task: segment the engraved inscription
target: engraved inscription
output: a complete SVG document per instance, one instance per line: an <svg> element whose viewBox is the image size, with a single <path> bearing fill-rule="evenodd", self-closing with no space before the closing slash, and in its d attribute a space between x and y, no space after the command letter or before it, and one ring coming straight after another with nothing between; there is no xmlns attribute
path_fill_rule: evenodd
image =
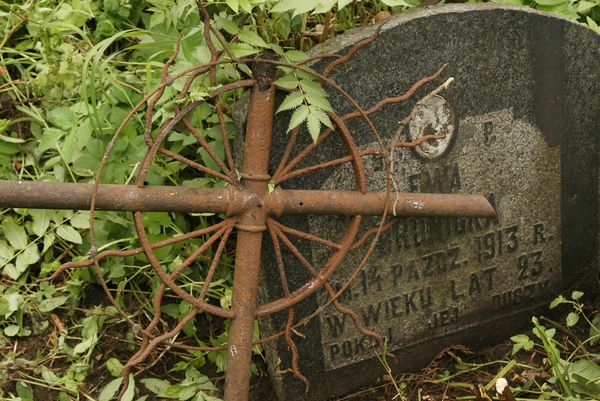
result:
<svg viewBox="0 0 600 401"><path fill-rule="evenodd" d="M390 351L472 327L495 316L511 313L546 301L560 282L560 186L559 149L549 147L536 127L512 116L512 111L508 109L460 120L453 149L441 158L425 162L408 149L398 151L394 163L394 178L401 191L485 194L498 209L498 219L472 218L404 218L381 236L375 250L340 301L353 308L362 324L387 338ZM326 369L330 370L373 357L372 340L356 331L352 319L330 306L320 315L321 339ZM315 216L310 219L310 231L321 237L335 239L345 221L341 218ZM334 288L340 288L364 256L364 247L348 256L330 281ZM369 178L369 190L385 190L385 177L377 162L366 159L365 164ZM337 187L352 174L346 165L331 175L323 188ZM324 257L324 251L314 246L312 256L316 263ZM329 297L323 292L317 296L324 305Z"/></svg>

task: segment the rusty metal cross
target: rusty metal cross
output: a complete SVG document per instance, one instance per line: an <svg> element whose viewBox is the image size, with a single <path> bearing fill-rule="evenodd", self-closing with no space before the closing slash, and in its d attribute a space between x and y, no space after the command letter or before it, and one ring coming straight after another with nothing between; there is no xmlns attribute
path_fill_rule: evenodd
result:
<svg viewBox="0 0 600 401"><path fill-rule="evenodd" d="M167 288L194 306L195 311L201 310L232 320L227 348L228 364L225 385L225 401L242 401L248 399L253 338L253 325L256 318L292 308L297 303L324 286L329 290L328 279L347 253L354 247L362 215L493 217L496 211L482 195L368 192L362 158L378 153L374 151L359 151L345 124L345 119L329 113L337 129L323 133L317 143L310 145L289 161L298 130L292 133L289 144L276 171L270 173L269 166L275 95L275 61L264 60L253 67L254 78L217 89L209 96L220 111L219 95L225 91L243 86L252 86L241 172L238 179L229 149L226 144L228 166L221 162L221 173L162 148L161 144L175 125L181 122L207 148L185 116L200 103L191 102L176 113L154 138L146 137L149 149L144 160L135 185L66 184L17 181L0 181L0 207L132 211L141 246L136 253L144 252L162 283L161 292ZM212 235L176 272L168 274L152 251L167 243L150 244L140 213L148 211L189 212L210 212L226 215L224 221L195 233ZM321 243L333 249L331 255L321 269L314 269L307 263L313 279L292 291L288 287L281 255L280 239L294 254L299 252L286 240L285 233ZM157 152L174 158L201 172L228 181L227 188L189 188L169 186L147 186L144 182L150 163ZM279 184L294 176L343 163L351 163L356 183L354 191L283 189ZM219 257L223 253L226 239L235 228L238 232L236 242L232 308L221 308L205 301L206 292ZM335 243L286 227L277 220L278 216L289 215L342 215L351 217L341 241ZM262 242L267 231L273 241L276 260L282 277L283 297L261 305L257 302ZM199 295L193 296L175 283L178 274L220 237L220 243ZM323 140L334 133L340 134L348 153L346 157L317 165L294 170L295 166ZM129 367L147 355L147 350L130 360ZM163 88L174 81L163 74ZM100 256L92 253L89 264L96 263ZM151 332L155 326L151 324L145 331ZM156 103L152 99L148 104L148 109ZM199 68L191 73L210 70ZM212 67L216 64L213 56Z"/></svg>

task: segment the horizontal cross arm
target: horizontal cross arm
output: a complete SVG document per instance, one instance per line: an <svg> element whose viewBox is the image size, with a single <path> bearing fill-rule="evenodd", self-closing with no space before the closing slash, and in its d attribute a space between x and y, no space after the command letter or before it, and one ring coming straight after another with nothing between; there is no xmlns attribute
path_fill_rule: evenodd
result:
<svg viewBox="0 0 600 401"><path fill-rule="evenodd" d="M119 185L101 184L98 189L96 201L96 209L101 210L126 211L159 211L221 213L227 210L228 201L230 190L222 188L193 188L169 186L150 186L141 188L134 185ZM90 210L93 184L56 183L9 180L0 180L0 207L14 208L61 209Z"/></svg>
<svg viewBox="0 0 600 401"><path fill-rule="evenodd" d="M262 201L248 191L232 187L224 188L195 188L168 186L149 186L141 188L133 185L115 185L101 184L98 189L96 204L97 210L194 212L240 214L248 207ZM290 190L278 188L266 196L263 201L271 215L382 215L386 207L386 192L371 192L364 194L354 191ZM0 207L26 208L65 209L85 210L90 208L93 185L89 184L56 183L0 180ZM480 195L413 193L389 193L387 205L387 214L399 216L496 217L496 212L488 200Z"/></svg>
<svg viewBox="0 0 600 401"><path fill-rule="evenodd" d="M370 192L363 194L359 192L351 191L303 190L282 190L276 189L267 199L267 204L272 214L343 215L349 216L356 215L382 215L386 207L386 192ZM390 192L387 204L387 215L404 216L459 217L496 217L496 210L484 196L480 195L447 194L427 193L400 193Z"/></svg>

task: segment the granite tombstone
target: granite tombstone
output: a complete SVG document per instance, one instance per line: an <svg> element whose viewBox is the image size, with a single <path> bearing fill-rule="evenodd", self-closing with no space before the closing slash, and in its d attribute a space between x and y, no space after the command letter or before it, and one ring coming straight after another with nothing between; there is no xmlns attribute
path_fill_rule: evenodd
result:
<svg viewBox="0 0 600 401"><path fill-rule="evenodd" d="M334 71L332 78L366 109L383 98L401 95L417 80L434 72L443 64L449 63L440 81L426 85L414 98L422 97L449 76L455 79L449 88L420 105L413 121L402 131L402 139L407 140L444 129L446 138L394 153L393 175L399 190L409 192L479 193L488 195L498 210L498 219L452 218L404 218L381 236L371 257L341 300L356 312L363 325L387 338L388 350L397 354L396 367L402 370L418 369L445 346L455 343L478 346L503 339L529 322L529 314L568 287L584 288L597 273L600 247L599 145L600 141L600 73L596 61L600 55L600 37L582 25L527 9L486 4L442 6L412 11L389 20L376 40ZM368 339L354 329L350 317L330 307L297 332L300 370L311 381L307 395L303 384L289 373L290 353L284 340L266 346L267 358L279 398L320 400L347 393L380 378L383 373ZM352 170L343 164L283 183L288 188L351 189ZM289 217L284 221L304 231L335 241L346 220L336 216ZM388 139L395 135L399 123L416 104L387 105L371 117L381 134ZM264 251L262 296L266 298L281 295L271 250ZM349 32L326 43L318 52L343 51L374 32L374 26ZM370 190L385 190L385 174L381 160L365 158ZM329 282L338 289L363 256L361 248L346 258ZM306 166L335 157L340 146L333 137L303 162ZM362 121L350 125L359 149L378 147ZM308 298L295 308L299 316L306 315L328 301L324 291ZM324 256L322 247L302 240L297 246L316 266ZM283 152L286 142L284 117L276 125L274 153ZM278 331L285 318L278 316L261 321L265 335ZM301 269L290 269L288 280L301 286L310 276ZM341 97L332 93L331 102L340 113L351 110ZM291 256L285 266L300 264Z"/></svg>

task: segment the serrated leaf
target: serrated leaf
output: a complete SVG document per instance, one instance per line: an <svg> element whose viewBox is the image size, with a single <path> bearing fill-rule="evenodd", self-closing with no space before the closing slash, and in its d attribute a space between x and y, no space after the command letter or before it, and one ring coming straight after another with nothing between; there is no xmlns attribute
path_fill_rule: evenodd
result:
<svg viewBox="0 0 600 401"><path fill-rule="evenodd" d="M216 15L215 20L220 27L228 33L232 35L234 35L238 34L240 30L236 24L232 21L229 19L224 18L217 16Z"/></svg>
<svg viewBox="0 0 600 401"><path fill-rule="evenodd" d="M268 47L267 43L255 32L247 29L242 29L238 34L239 40L250 45L264 48Z"/></svg>
<svg viewBox="0 0 600 401"><path fill-rule="evenodd" d="M327 93L321 85L317 82L312 79L306 78L305 78L300 81L300 84L303 90L307 93L313 93L320 96L325 97L327 96Z"/></svg>
<svg viewBox="0 0 600 401"><path fill-rule="evenodd" d="M571 327L575 325L576 325L579 320L579 316L578 314L574 312L570 312L567 316L566 319L566 323L567 327Z"/></svg>
<svg viewBox="0 0 600 401"><path fill-rule="evenodd" d="M33 220L33 223L31 227L34 233L38 236L43 236L48 228L51 220L51 211L44 209L36 209L28 211Z"/></svg>
<svg viewBox="0 0 600 401"><path fill-rule="evenodd" d="M67 241L72 242L78 244L82 244L82 238L78 231L71 226L61 225L56 230L56 234L61 238Z"/></svg>
<svg viewBox="0 0 600 401"><path fill-rule="evenodd" d="M98 401L110 401L117 393L124 379L123 376L115 379L110 382L103 388L98 397Z"/></svg>
<svg viewBox="0 0 600 401"><path fill-rule="evenodd" d="M278 79L274 81L274 85L281 88L289 90L293 90L297 88L300 84L300 82L292 72L291 74L287 74Z"/></svg>
<svg viewBox="0 0 600 401"><path fill-rule="evenodd" d="M309 113L307 117L307 126L312 139L314 143L316 143L320 134L321 130L320 132L321 125L320 120L313 113Z"/></svg>
<svg viewBox="0 0 600 401"><path fill-rule="evenodd" d="M329 128L333 129L333 124L330 119L328 115L322 110L318 108L314 107L312 108L311 109L311 113L317 116L322 124L328 127Z"/></svg>
<svg viewBox="0 0 600 401"><path fill-rule="evenodd" d="M164 393L171 384L167 381L159 379L153 378L147 378L139 380L147 389L153 393L158 395Z"/></svg>
<svg viewBox="0 0 600 401"><path fill-rule="evenodd" d="M8 217L3 219L1 226L2 226L4 236L8 241L13 248L18 250L23 249L27 246L28 238L24 228L16 223L12 217Z"/></svg>
<svg viewBox="0 0 600 401"><path fill-rule="evenodd" d="M286 51L283 55L283 59L288 63L297 63L308 58L308 56L304 52L297 50L288 50L290 51Z"/></svg>
<svg viewBox="0 0 600 401"><path fill-rule="evenodd" d="M309 114L309 109L307 105L302 105L296 109L291 116L287 131L288 132L289 132L296 127L305 121Z"/></svg>
<svg viewBox="0 0 600 401"><path fill-rule="evenodd" d="M288 94L278 108L276 114L282 111L294 109L304 103L304 94L299 91L295 91Z"/></svg>
<svg viewBox="0 0 600 401"><path fill-rule="evenodd" d="M68 296L59 296L47 299L46 299L39 303L38 310L43 313L46 313L51 311L64 304L65 304L68 299Z"/></svg>
<svg viewBox="0 0 600 401"><path fill-rule="evenodd" d="M320 109L326 111L333 111L332 107L329 102L326 98L318 94L314 93L306 93L305 96L309 104L309 105L318 107Z"/></svg>

